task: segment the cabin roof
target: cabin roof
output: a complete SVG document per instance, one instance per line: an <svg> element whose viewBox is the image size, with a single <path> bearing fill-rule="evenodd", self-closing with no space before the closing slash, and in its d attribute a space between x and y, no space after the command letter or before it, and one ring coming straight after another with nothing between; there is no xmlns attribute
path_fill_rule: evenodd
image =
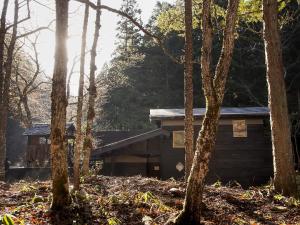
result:
<svg viewBox="0 0 300 225"><path fill-rule="evenodd" d="M93 134L96 140L96 143L97 147L102 147L109 144L123 140L140 134L143 133L150 131L149 129L147 130L133 130L129 131L111 130L104 130L98 131Z"/></svg>
<svg viewBox="0 0 300 225"><path fill-rule="evenodd" d="M269 115L269 111L268 107L222 107L221 109L220 116L223 117L247 117L256 116L254 117L261 116L267 116ZM180 108L182 109L150 109L150 120L153 121L169 119L183 119L185 115L184 110L184 109ZM195 108L194 110L193 108L194 117L203 117L205 113L205 108Z"/></svg>
<svg viewBox="0 0 300 225"><path fill-rule="evenodd" d="M99 156L103 154L114 150L117 149L128 146L128 145L143 141L154 137L162 135L169 136L169 132L163 129L160 128L158 129L153 130L143 133L127 138L111 143L108 144L97 148L92 152L92 157Z"/></svg>
<svg viewBox="0 0 300 225"><path fill-rule="evenodd" d="M23 134L23 135L28 136L50 136L50 124L42 123L35 123L37 124L33 124L31 128L26 128ZM66 130L74 129L75 131L75 127L73 123L67 123L66 126Z"/></svg>

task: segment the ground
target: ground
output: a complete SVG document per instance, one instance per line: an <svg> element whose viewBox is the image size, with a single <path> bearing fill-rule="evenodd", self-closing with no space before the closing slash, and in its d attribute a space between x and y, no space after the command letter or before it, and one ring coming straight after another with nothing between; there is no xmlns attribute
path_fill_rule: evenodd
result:
<svg viewBox="0 0 300 225"><path fill-rule="evenodd" d="M144 224L146 225L163 224L170 218L175 217L182 207L184 196L184 182L176 181L172 179L166 181L162 181L152 178L143 178L139 176L131 177L110 177L91 175L83 181L82 190L79 192L72 192L72 205L61 213L56 213L49 210L51 200L50 181L43 182L23 181L9 184L5 183L0 183L0 215L10 214L16 224L104 224L112 225L123 224L133 225ZM254 187L244 190L236 183L224 186L218 182L213 185L207 186L205 192L203 212L203 224L250 224L254 225L263 224L300 224L300 202L292 198L287 198L279 194L274 193L269 186L259 187Z"/></svg>

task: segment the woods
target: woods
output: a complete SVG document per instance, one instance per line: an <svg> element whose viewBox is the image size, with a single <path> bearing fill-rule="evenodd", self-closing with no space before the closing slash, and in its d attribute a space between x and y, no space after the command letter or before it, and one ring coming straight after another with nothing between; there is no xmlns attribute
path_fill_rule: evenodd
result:
<svg viewBox="0 0 300 225"><path fill-rule="evenodd" d="M12 207L22 204L10 196L12 190L17 190L22 201L31 201L23 208L26 212L39 203L45 224L54 223L68 224L70 218L65 218L65 213L72 215L78 223L128 224L133 221L143 224L196 224L210 223L222 224L221 211L228 212L222 220L229 224L265 224L280 220L273 212L280 213L281 223L295 224L299 222L300 161L299 154L300 135L299 126L300 105L299 52L299 5L295 2L230 0L223 2L188 0L173 2L157 2L147 23L143 17L142 2L135 0L122 0L117 9L98 0L56 0L55 4L36 1L5 0L0 4L2 8L0 34L0 177L4 203L0 213L0 222L10 219L17 221ZM23 163L29 152L29 145L41 145L45 149L50 148L50 162L33 163L31 167ZM41 46L45 29L56 35L53 66L41 57ZM30 4L55 14L55 30L49 18L47 27L39 23L34 29ZM113 38L111 32L107 38L107 13L115 20L115 41L109 58L105 58L106 41ZM26 181L22 190L22 170L30 178L32 169L41 181ZM25 127L26 140L16 132L8 133L12 127L10 118L17 121L19 133ZM18 138L24 140L12 153L12 142ZM12 163L13 156L23 158L23 162ZM44 69L46 64L50 64L52 76ZM222 164L221 170L210 170ZM183 177L185 182L174 180ZM53 210L48 215L45 208ZM37 216L32 208L32 218ZM262 179L258 178L266 176L271 180ZM171 178L171 173L180 175ZM158 181L164 177L171 179ZM79 37L75 42L72 36ZM74 23L82 25L75 28ZM248 180L247 186L242 180ZM73 61L69 62L73 53Z"/></svg>

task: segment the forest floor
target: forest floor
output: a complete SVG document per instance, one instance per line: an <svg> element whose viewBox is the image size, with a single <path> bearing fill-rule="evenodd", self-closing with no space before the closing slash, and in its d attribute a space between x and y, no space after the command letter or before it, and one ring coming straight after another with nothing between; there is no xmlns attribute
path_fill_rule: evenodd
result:
<svg viewBox="0 0 300 225"><path fill-rule="evenodd" d="M50 181L41 182L27 181L21 181L14 183L0 183L0 215L10 214L6 219L10 217L14 220L14 224L101 224L116 225L121 224L134 225L143 224L147 225L164 224L168 219L176 216L182 207L184 198L184 182L176 181L172 179L166 181L162 181L152 178L143 178L139 176L133 177L109 177L93 175L85 179L80 192L73 192L71 196L72 200L72 205L60 213L50 211L49 208L51 197ZM253 187L246 190L242 189L238 184L223 186L219 183L205 187L205 192L203 210L203 224L250 224L254 225L263 224L300 224L300 202L292 198L287 198L279 194L274 193L268 186L260 187Z"/></svg>

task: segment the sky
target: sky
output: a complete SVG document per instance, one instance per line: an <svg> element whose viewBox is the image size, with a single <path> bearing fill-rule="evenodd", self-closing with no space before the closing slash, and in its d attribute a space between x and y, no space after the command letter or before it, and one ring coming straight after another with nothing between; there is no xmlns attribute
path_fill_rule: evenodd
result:
<svg viewBox="0 0 300 225"><path fill-rule="evenodd" d="M108 63L115 48L116 38L116 31L117 21L121 18L118 16L110 12L103 10L101 17L101 21L100 38L98 44L96 64L97 63L98 73L106 61ZM69 22L68 53L69 63L68 68L71 68L74 58L80 54L80 48L82 27L83 19L84 5L83 5L71 0L70 2L69 15ZM21 32L27 30L42 26L46 26L55 19L55 6L52 0L31 0L31 19L27 22L22 24ZM52 31L45 30L39 34L37 47L39 54L39 59L42 68L47 75L51 78L53 71L55 40L55 23L51 24ZM156 4L157 0L137 0L138 4L142 11L141 15L143 23L147 23ZM90 10L89 24L87 38L87 50L90 49L92 42L94 30L94 23L95 11L91 9ZM77 96L77 92L79 76L78 72L79 70L77 66L71 80L71 95ZM119 9L123 0L102 0L102 4ZM10 0L11 3L9 8L8 15L11 22L13 15L13 7L12 0ZM86 73L88 73L89 55L87 55L86 69ZM20 14L24 17L27 9L23 7ZM164 0L170 3L174 3L174 0ZM2 0L0 6L2 10ZM30 38L34 38L33 34Z"/></svg>

